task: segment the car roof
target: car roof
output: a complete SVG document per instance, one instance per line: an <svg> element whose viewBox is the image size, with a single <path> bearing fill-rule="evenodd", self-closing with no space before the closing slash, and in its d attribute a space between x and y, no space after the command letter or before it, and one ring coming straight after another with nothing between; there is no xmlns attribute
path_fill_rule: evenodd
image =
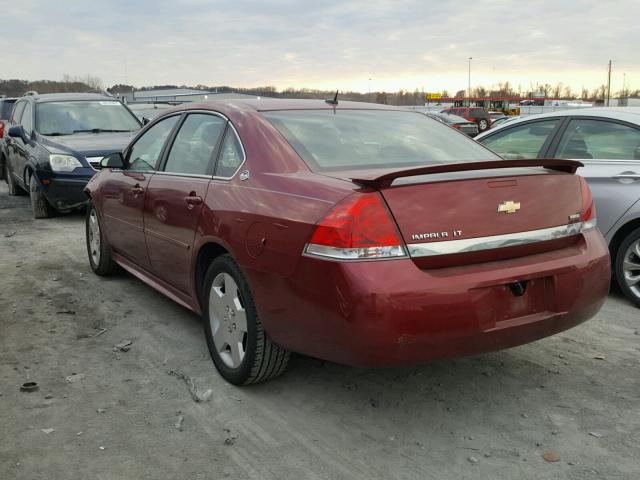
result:
<svg viewBox="0 0 640 480"><path fill-rule="evenodd" d="M24 98L33 98L38 103L58 101L81 101L86 100L119 101L115 98L105 94L95 93L52 93L50 94L36 94L23 97Z"/></svg>
<svg viewBox="0 0 640 480"><path fill-rule="evenodd" d="M640 125L640 107L594 107L592 108L579 108L569 109L548 113L523 116L516 120L505 122L500 124L494 129L489 130L478 136L476 140L486 137L504 128L511 127L527 121L540 119L573 116L580 116L597 117L621 120Z"/></svg>
<svg viewBox="0 0 640 480"><path fill-rule="evenodd" d="M342 110L383 110L412 111L402 107L362 102L344 101L339 100L337 105L329 104L325 100L309 99L285 99L261 98L259 99L239 99L213 100L205 102L184 104L175 108L174 111L185 110L212 110L224 113L241 110L262 112L267 111L294 110Z"/></svg>

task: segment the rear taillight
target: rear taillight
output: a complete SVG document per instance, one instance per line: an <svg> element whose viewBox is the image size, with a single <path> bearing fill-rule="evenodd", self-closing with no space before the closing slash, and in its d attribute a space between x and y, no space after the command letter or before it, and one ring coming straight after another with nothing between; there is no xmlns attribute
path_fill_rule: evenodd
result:
<svg viewBox="0 0 640 480"><path fill-rule="evenodd" d="M309 242L305 248L305 254L345 260L378 259L404 257L406 253L403 242L387 209L378 193L358 193L346 198L335 206L324 219L318 223Z"/></svg>
<svg viewBox="0 0 640 480"><path fill-rule="evenodd" d="M0 120L0 138L3 138L4 136L5 124L3 120Z"/></svg>
<svg viewBox="0 0 640 480"><path fill-rule="evenodd" d="M450 125L452 128L459 129L461 128L461 125L459 124L452 124Z"/></svg>
<svg viewBox="0 0 640 480"><path fill-rule="evenodd" d="M589 187L586 181L583 177L580 177L581 192L582 198L582 208L581 213L582 231L590 230L596 227L596 211L592 195Z"/></svg>

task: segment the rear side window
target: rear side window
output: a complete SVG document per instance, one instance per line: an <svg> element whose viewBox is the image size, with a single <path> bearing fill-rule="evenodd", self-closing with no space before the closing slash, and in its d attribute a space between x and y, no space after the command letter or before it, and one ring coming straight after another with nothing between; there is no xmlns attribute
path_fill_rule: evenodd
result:
<svg viewBox="0 0 640 480"><path fill-rule="evenodd" d="M190 114L183 123L174 141L163 171L167 172L198 175L207 175L211 170L215 151L225 126L226 121L216 115L198 114Z"/></svg>
<svg viewBox="0 0 640 480"><path fill-rule="evenodd" d="M516 126L502 130L491 136L480 140L485 145L502 156L507 159L533 159L538 157L541 153L542 148L549 137L560 123L560 119L553 119L551 120L539 121Z"/></svg>
<svg viewBox="0 0 640 480"><path fill-rule="evenodd" d="M237 169L244 162L244 154L239 140L233 128L229 127L226 132L215 172L216 176L227 178L233 176Z"/></svg>
<svg viewBox="0 0 640 480"><path fill-rule="evenodd" d="M475 109L470 109L470 113L469 115L470 117L476 119L487 118L490 116L489 115L486 111L482 109L477 108Z"/></svg>
<svg viewBox="0 0 640 480"><path fill-rule="evenodd" d="M555 157L566 159L601 159L640 160L640 130L618 123L600 120L586 119L572 119L569 124L560 142Z"/></svg>
<svg viewBox="0 0 640 480"><path fill-rule="evenodd" d="M441 123L432 121L422 113L385 110L296 110L263 112L264 116L277 128L312 170L323 171L368 168L393 168L496 159L490 152Z"/></svg>
<svg viewBox="0 0 640 480"><path fill-rule="evenodd" d="M155 170L157 162L161 154L165 142L180 117L179 115L175 115L162 120L151 127L138 138L130 151L128 158L128 170L144 171Z"/></svg>

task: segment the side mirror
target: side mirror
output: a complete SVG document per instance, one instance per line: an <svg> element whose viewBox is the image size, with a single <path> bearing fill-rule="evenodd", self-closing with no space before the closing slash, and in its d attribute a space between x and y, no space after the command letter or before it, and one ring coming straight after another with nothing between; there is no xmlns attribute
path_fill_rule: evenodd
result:
<svg viewBox="0 0 640 480"><path fill-rule="evenodd" d="M148 119L150 118L144 117L143 116L142 121L143 126L148 124L152 120Z"/></svg>
<svg viewBox="0 0 640 480"><path fill-rule="evenodd" d="M21 125L17 125L9 128L8 133L9 136L15 138L19 138L26 142L27 140L25 132L22 126Z"/></svg>
<svg viewBox="0 0 640 480"><path fill-rule="evenodd" d="M100 164L101 168L105 168L122 169L124 168L124 160L123 156L121 152L115 152L102 158Z"/></svg>

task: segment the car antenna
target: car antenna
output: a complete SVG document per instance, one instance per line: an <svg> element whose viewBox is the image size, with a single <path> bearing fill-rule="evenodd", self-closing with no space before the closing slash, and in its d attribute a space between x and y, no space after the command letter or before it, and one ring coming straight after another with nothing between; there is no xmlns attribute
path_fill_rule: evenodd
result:
<svg viewBox="0 0 640 480"><path fill-rule="evenodd" d="M338 95L338 91L337 89L335 95L333 99L325 99L326 104L335 105L333 106L338 105L338 98L337 100Z"/></svg>

